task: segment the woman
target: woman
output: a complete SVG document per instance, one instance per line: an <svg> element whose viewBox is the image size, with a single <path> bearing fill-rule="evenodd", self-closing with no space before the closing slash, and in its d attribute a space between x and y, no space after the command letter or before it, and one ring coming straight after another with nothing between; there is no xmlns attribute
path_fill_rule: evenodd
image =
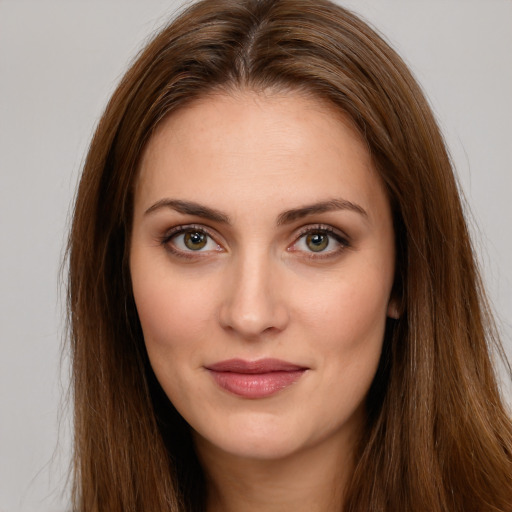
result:
<svg viewBox="0 0 512 512"><path fill-rule="evenodd" d="M500 399L489 350L498 346L478 276L456 186L444 143L425 99L404 63L372 30L352 14L326 1L253 1L207 0L189 8L146 47L114 93L93 139L78 192L70 244L69 294L75 393L75 505L78 510L226 510L461 511L512 510L512 426Z"/></svg>

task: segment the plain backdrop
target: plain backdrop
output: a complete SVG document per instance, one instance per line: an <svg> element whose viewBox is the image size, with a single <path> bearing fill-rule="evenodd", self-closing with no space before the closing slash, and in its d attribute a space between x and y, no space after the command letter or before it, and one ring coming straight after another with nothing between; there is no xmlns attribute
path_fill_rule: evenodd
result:
<svg viewBox="0 0 512 512"><path fill-rule="evenodd" d="M70 451L70 410L63 408L68 384L68 359L60 357L64 333L64 288L58 278L69 220L70 206L90 137L110 94L127 66L149 36L171 16L182 2L155 0L117 1L0 0L0 334L0 512L65 511L68 504L66 481ZM512 0L350 0L342 3L358 12L380 30L407 61L427 93L448 142L467 201L474 239L507 350L512 353L512 83Z"/></svg>

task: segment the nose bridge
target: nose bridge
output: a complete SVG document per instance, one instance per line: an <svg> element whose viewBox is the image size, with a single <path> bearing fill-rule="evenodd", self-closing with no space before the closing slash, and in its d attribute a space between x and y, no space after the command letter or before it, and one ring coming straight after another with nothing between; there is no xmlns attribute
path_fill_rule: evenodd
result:
<svg viewBox="0 0 512 512"><path fill-rule="evenodd" d="M223 327L235 331L242 336L248 338L254 338L267 331L273 330L278 331L284 329L288 320L288 313L283 299L277 292L279 273L278 262L274 260L268 251L253 248L240 253L235 259L229 286L222 305L220 318Z"/></svg>

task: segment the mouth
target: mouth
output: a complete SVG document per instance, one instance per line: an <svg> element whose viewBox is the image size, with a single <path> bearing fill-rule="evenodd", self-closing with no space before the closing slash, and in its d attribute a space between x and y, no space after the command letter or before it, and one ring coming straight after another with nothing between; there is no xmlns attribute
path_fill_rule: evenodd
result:
<svg viewBox="0 0 512 512"><path fill-rule="evenodd" d="M230 393L240 397L255 399L269 397L287 388L298 381L309 368L276 359L264 359L253 361L247 361L240 359L232 359L213 364L205 367L210 373L219 387Z"/></svg>

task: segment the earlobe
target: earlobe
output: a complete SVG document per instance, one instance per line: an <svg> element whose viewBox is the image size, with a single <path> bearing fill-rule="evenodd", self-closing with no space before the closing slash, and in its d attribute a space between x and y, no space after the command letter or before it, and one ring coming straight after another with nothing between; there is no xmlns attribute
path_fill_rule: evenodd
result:
<svg viewBox="0 0 512 512"><path fill-rule="evenodd" d="M400 313L399 309L398 302L395 298L391 298L388 304L387 315L390 318L395 319L399 319L400 317Z"/></svg>

